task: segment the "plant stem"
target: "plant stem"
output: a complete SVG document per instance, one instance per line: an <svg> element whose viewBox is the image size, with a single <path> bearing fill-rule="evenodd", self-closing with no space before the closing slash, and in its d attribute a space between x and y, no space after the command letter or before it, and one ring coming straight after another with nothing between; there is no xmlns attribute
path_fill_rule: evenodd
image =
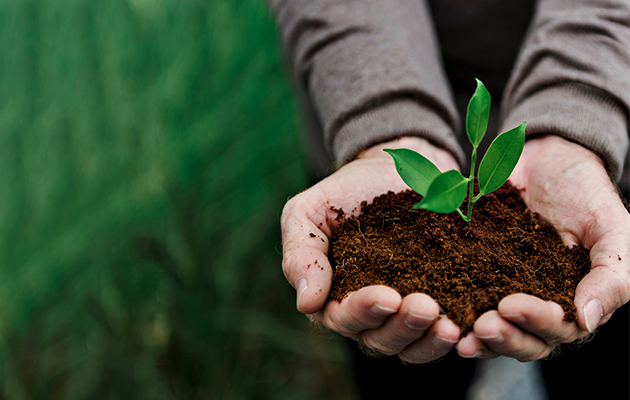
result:
<svg viewBox="0 0 630 400"><path fill-rule="evenodd" d="M460 216L467 224L468 225L470 221L467 220L467 217L458 207L457 210L456 210Z"/></svg>
<svg viewBox="0 0 630 400"><path fill-rule="evenodd" d="M471 158L471 164L469 180L469 189L468 200L467 215L464 219L467 225L469 225L472 217L472 213L474 201L474 185L475 175L477 156L477 147L473 146Z"/></svg>

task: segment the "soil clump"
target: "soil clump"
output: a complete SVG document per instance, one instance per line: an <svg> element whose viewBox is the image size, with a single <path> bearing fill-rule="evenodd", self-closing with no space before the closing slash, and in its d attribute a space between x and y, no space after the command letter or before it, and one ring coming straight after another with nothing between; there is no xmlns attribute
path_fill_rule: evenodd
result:
<svg viewBox="0 0 630 400"><path fill-rule="evenodd" d="M373 203L362 202L360 216L346 216L343 210L337 210L339 226L331 242L330 262L333 267L333 279L329 300L340 301L349 293L370 285L384 285L394 288L403 296L417 292L425 293L437 301L447 316L461 328L462 334L469 332L477 318L487 311L496 309L500 300L510 294L525 293L558 303L565 310L565 321L572 322L576 320L576 309L573 302L577 285L590 270L589 251L582 247L567 248L554 229L528 210L521 198L520 191L508 183L494 192L481 198L475 205L471 224L467 226L457 213L441 214L411 208L422 197L410 190L399 193L389 192L374 199Z"/></svg>

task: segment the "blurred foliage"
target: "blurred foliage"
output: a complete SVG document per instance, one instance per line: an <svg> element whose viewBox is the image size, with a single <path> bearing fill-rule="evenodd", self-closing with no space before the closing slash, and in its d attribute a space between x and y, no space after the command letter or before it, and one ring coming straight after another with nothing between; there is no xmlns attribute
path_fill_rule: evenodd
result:
<svg viewBox="0 0 630 400"><path fill-rule="evenodd" d="M0 399L354 399L342 345L328 334L313 334L294 306L295 293L282 276L280 265L279 213L287 197L308 186L296 129L295 107L285 73L274 25L262 1L172 0L0 0Z"/></svg>

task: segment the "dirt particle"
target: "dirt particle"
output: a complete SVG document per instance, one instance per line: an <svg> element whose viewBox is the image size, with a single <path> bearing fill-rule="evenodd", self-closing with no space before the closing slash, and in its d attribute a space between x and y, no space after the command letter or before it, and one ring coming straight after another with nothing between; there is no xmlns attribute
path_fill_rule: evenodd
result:
<svg viewBox="0 0 630 400"><path fill-rule="evenodd" d="M316 237L316 235L315 234L311 232L310 234L309 232L309 236L312 238Z"/></svg>
<svg viewBox="0 0 630 400"><path fill-rule="evenodd" d="M617 255L618 261L622 261L622 259L620 255Z"/></svg>

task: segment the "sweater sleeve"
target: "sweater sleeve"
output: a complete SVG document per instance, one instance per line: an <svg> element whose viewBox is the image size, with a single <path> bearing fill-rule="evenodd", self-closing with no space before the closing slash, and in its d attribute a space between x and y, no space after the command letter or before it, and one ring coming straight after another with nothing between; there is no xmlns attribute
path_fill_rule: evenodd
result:
<svg viewBox="0 0 630 400"><path fill-rule="evenodd" d="M630 101L630 3L626 0L540 0L531 25L506 90L502 107L502 131L511 128L527 120L527 135L555 134L585 146L600 156L605 163L609 175L615 180L620 179L625 156L628 150L628 136Z"/></svg>
<svg viewBox="0 0 630 400"><path fill-rule="evenodd" d="M466 164L456 137L460 123L453 97L441 64L441 58L426 1L392 0L268 0L269 4L282 33L286 52L296 81L319 120L326 148L338 165L349 162L361 151L377 143L403 136L421 136L450 151L461 165Z"/></svg>

